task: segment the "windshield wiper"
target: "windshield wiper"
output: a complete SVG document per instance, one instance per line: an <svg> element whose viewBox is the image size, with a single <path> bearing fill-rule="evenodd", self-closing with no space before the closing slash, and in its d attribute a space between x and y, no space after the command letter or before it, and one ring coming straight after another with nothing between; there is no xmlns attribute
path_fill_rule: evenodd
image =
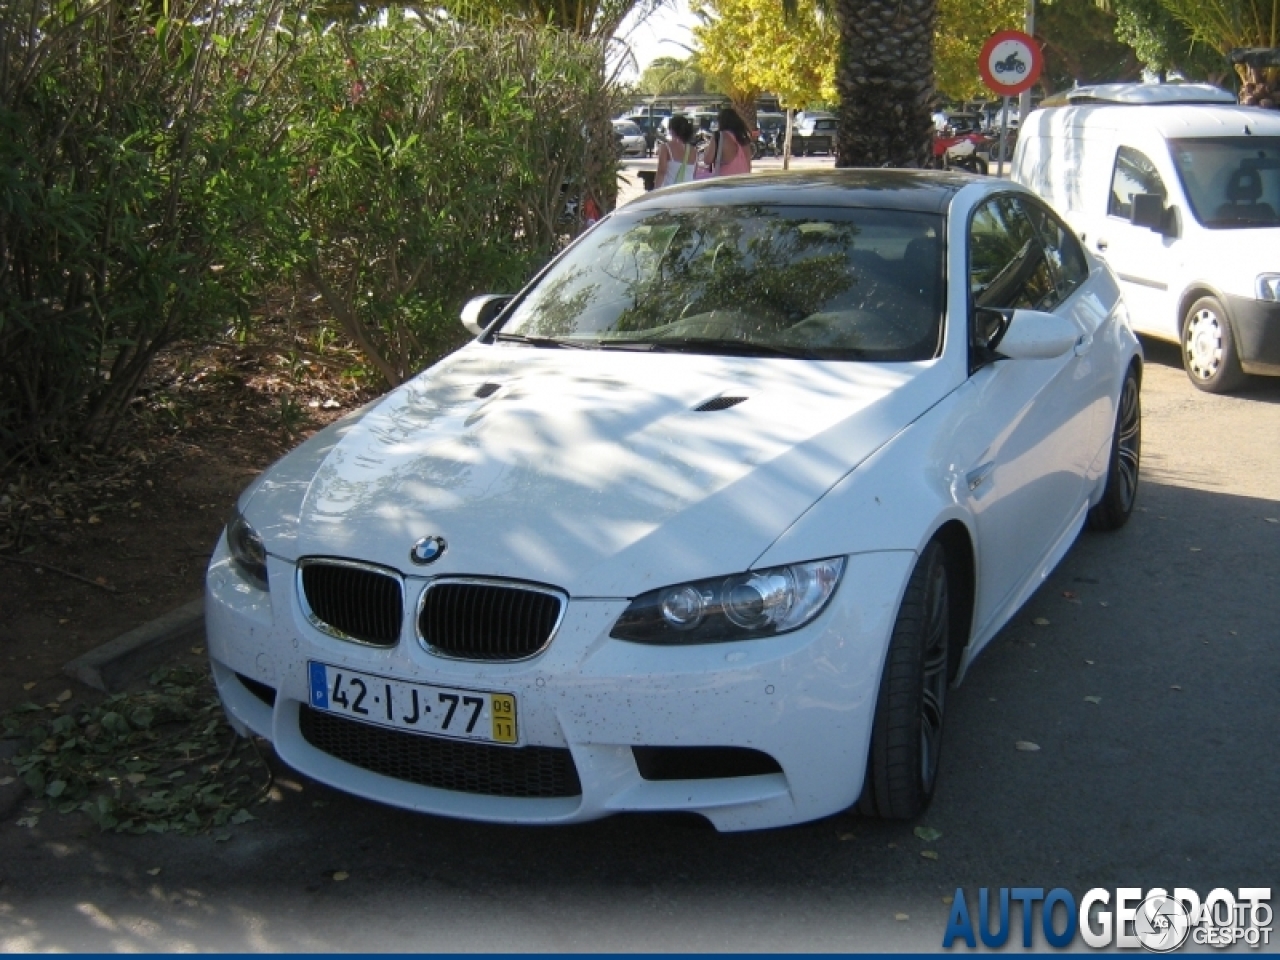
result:
<svg viewBox="0 0 1280 960"><path fill-rule="evenodd" d="M821 359L821 355L809 350L753 341L729 340L707 337L684 337L680 338L634 341L622 341L648 345L655 352L678 352L798 358L803 359Z"/></svg>
<svg viewBox="0 0 1280 960"><path fill-rule="evenodd" d="M495 341L520 343L543 348L592 349L595 342L587 343L542 336L529 336L521 334L499 332L494 335Z"/></svg>

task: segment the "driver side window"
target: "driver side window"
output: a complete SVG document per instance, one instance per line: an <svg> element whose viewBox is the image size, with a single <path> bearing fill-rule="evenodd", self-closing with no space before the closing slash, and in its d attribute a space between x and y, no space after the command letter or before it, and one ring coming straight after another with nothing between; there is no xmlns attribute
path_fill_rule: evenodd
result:
<svg viewBox="0 0 1280 960"><path fill-rule="evenodd" d="M1167 190L1153 163L1143 153L1122 145L1117 152L1107 214L1127 220L1131 217L1133 195L1141 193L1158 195L1167 202Z"/></svg>
<svg viewBox="0 0 1280 960"><path fill-rule="evenodd" d="M1040 237L1020 205L1012 196L992 198L976 211L970 224L969 243L969 279L973 306L980 307L1051 310L1060 300Z"/></svg>

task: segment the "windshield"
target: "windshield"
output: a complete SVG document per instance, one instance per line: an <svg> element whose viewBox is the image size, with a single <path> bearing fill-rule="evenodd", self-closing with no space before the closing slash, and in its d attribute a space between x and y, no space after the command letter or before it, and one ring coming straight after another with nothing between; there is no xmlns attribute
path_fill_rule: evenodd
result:
<svg viewBox="0 0 1280 960"><path fill-rule="evenodd" d="M759 206L712 206L615 214L567 252L515 308L497 336L498 341L520 339L554 345L799 357L838 360L915 361L933 358L940 348L942 305L942 219L938 215L876 209L830 209Z"/></svg>
<svg viewBox="0 0 1280 960"><path fill-rule="evenodd" d="M1280 138L1275 137L1233 136L1229 137L1172 140L1170 144L1174 163L1195 217L1203 226L1212 229L1273 227L1280 226Z"/></svg>

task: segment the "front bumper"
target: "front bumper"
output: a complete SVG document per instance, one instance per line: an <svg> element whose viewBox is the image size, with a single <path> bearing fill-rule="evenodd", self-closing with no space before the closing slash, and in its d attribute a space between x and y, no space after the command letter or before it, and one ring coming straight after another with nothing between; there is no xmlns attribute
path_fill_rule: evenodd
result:
<svg viewBox="0 0 1280 960"><path fill-rule="evenodd" d="M1247 373L1261 375L1280 376L1280 302L1262 301L1251 298L1229 295L1226 299L1233 325L1237 349L1242 368Z"/></svg>
<svg viewBox="0 0 1280 960"><path fill-rule="evenodd" d="M771 639L680 647L649 646L611 639L608 635L627 599L570 599L555 639L540 655L523 662L456 661L431 655L416 642L409 622L399 643L391 649L370 648L334 638L315 629L301 613L292 563L269 559L270 596L253 588L231 567L223 539L212 557L207 579L206 623L214 676L227 713L237 728L269 738L283 762L318 781L363 797L422 812L493 822L567 824L625 811L688 811L703 815L721 830L755 829L806 821L846 809L861 791L879 679L892 623L915 556L905 551L850 556L841 585L823 615L803 629ZM299 726L309 695L308 660L409 681L510 693L518 699L520 747L484 747L495 752L534 746L568 750L582 790L579 796L509 797L426 786L374 772L313 746ZM781 772L688 779L645 779L632 747L746 748L772 756ZM406 577L408 597L416 597L428 580Z"/></svg>

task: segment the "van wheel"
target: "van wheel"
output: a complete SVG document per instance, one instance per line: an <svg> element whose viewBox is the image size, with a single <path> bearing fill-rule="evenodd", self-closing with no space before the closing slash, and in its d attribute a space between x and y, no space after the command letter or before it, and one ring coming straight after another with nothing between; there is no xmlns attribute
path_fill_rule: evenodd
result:
<svg viewBox="0 0 1280 960"><path fill-rule="evenodd" d="M1243 383L1245 376L1241 368L1227 314L1219 300L1214 297L1203 297L1192 304L1184 319L1182 339L1183 363L1189 378L1196 387L1207 392L1220 394L1229 392Z"/></svg>
<svg viewBox="0 0 1280 960"><path fill-rule="evenodd" d="M911 574L893 630L879 688L863 791L857 807L860 813L887 819L913 819L928 806L935 788L940 753L945 701L949 677L949 647L951 615L947 556L942 544L935 539L926 547Z"/></svg>

